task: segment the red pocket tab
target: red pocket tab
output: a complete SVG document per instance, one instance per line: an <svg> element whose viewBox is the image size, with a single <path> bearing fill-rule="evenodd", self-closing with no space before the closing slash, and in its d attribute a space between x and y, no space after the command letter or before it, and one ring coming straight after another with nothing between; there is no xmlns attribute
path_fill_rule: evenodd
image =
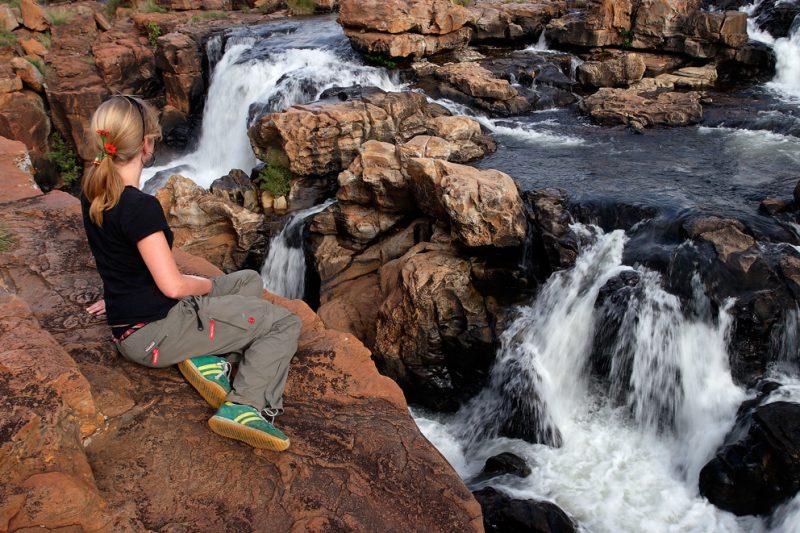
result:
<svg viewBox="0 0 800 533"><path fill-rule="evenodd" d="M211 319L209 323L209 340L212 341L214 340L215 332L215 320Z"/></svg>

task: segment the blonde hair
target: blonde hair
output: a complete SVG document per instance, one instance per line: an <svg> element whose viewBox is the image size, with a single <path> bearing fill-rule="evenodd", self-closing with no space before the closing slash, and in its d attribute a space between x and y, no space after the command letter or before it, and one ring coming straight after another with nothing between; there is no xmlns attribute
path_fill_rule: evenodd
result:
<svg viewBox="0 0 800 533"><path fill-rule="evenodd" d="M102 226L104 211L117 205L124 189L124 185L116 169L116 165L125 163L140 155L146 138L161 139L161 131L155 111L145 102L130 96L114 96L99 106L92 117L90 135L99 157L85 175L82 186L83 193L90 203L89 216L93 223ZM113 154L107 150L103 143L113 145L116 149ZM103 131L102 136L97 131Z"/></svg>

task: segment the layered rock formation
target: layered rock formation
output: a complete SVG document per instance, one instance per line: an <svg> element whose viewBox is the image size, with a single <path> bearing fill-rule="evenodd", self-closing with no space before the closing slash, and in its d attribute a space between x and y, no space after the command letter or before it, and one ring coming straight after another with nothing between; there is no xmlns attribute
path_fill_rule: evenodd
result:
<svg viewBox="0 0 800 533"><path fill-rule="evenodd" d="M671 126L682 126L699 123L702 119L701 94L696 92L687 93L650 91L631 89L612 89L604 88L584 99L580 105L581 110L590 116L593 121L605 125L625 124L638 128L660 125Z"/></svg>
<svg viewBox="0 0 800 533"><path fill-rule="evenodd" d="M470 11L448 0L341 0L339 20L354 47L362 52L397 58L418 58L449 50L462 48L470 39L473 31L464 25L473 18Z"/></svg>
<svg viewBox="0 0 800 533"><path fill-rule="evenodd" d="M2 204L0 224L11 231L14 246L0 254L1 411L0 422L0 529L69 528L90 531L140 531L179 527L200 531L239 530L313 531L356 530L482 531L480 507L440 454L421 436L410 417L401 391L392 381L377 374L367 349L351 335L329 331L305 304L267 295L274 303L287 306L304 321L299 350L294 358L286 392L287 410L279 424L292 438L292 447L283 454L260 451L213 435L204 424L212 411L174 369L152 370L123 361L108 338L107 326L83 310L101 295L101 286L83 235L78 200L58 191L46 195ZM183 272L218 276L219 271L204 260L175 251Z"/></svg>

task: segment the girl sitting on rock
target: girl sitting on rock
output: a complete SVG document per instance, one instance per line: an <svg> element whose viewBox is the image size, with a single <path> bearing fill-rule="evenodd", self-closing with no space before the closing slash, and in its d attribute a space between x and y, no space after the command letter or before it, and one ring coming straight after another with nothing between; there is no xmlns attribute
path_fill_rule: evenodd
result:
<svg viewBox="0 0 800 533"><path fill-rule="evenodd" d="M282 412L282 395L291 358L296 351L301 322L295 315L262 299L262 281L258 273L250 270L209 279L180 273L171 252L173 236L157 199L138 190L143 165L153 157L155 141L162 135L154 112L146 103L129 96L114 96L102 104L93 115L90 127L99 154L83 180L81 203L85 230L104 288L104 298L86 310L96 316L106 315L117 347L126 360L160 369L177 363L182 374L217 411L208 422L216 434L244 441L254 447L280 451L289 447L289 438L273 426L274 417ZM240 366L231 386L229 379L231 364L220 354L241 354Z"/></svg>

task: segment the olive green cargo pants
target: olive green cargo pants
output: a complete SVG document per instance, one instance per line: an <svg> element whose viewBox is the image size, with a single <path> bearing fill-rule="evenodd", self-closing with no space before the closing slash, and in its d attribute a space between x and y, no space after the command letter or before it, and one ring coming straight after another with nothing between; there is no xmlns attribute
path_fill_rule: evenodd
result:
<svg viewBox="0 0 800 533"><path fill-rule="evenodd" d="M183 298L170 310L165 318L148 324L118 343L119 350L126 359L148 367L163 368L197 356L234 354L234 358L240 359L240 365L227 400L236 403L250 405L260 410L266 407L283 412L282 397L290 362L296 350L301 324L300 320L285 308L271 304L261 298L263 283L259 274L251 270L245 270L212 279L212 291L206 296L192 296Z"/></svg>

